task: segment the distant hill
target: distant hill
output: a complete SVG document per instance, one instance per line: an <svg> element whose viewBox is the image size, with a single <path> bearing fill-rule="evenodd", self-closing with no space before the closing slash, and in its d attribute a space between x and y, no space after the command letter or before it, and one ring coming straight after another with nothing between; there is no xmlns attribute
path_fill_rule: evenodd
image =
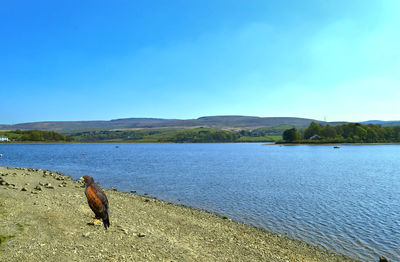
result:
<svg viewBox="0 0 400 262"><path fill-rule="evenodd" d="M263 127L269 127L283 125L288 125L300 128L306 127L313 121L322 124L329 124L334 125L344 123L342 122L327 122L304 118L286 117L264 117L242 116L229 115L227 116L207 116L196 119L181 120L175 119L145 118L132 118L118 119L107 121L51 121L41 122L23 123L12 125L0 125L0 130L14 130L18 129L25 130L45 130L61 132L65 132L83 130L102 130L125 129L150 128L187 128L204 127L222 129L253 129Z"/></svg>
<svg viewBox="0 0 400 262"><path fill-rule="evenodd" d="M207 116L194 119L189 119L185 120L173 119L147 118L130 118L118 119L107 121L54 121L40 122L24 123L12 125L0 125L0 130L14 130L18 129L25 130L30 130L34 129L41 130L47 130L61 132L96 129L101 130L123 129L146 128L185 128L204 127L224 129L252 129L262 127L269 127L281 125L288 125L301 128L306 127L313 121L323 124L327 124L327 122L304 118L288 117L265 117L243 116ZM335 123L329 123L334 125L342 122Z"/></svg>
<svg viewBox="0 0 400 262"><path fill-rule="evenodd" d="M384 126L400 126L400 121L389 121L373 120L368 120L370 121L359 122L362 124L378 124Z"/></svg>
<svg viewBox="0 0 400 262"><path fill-rule="evenodd" d="M61 132L75 130L100 129L108 130L111 129L134 128L149 128L155 125L163 125L163 123L176 120L163 119L151 118L127 118L125 119L118 119L107 121L55 121L37 122L23 123L12 125L0 125L0 130L15 130L19 129L24 130L44 130L57 131Z"/></svg>

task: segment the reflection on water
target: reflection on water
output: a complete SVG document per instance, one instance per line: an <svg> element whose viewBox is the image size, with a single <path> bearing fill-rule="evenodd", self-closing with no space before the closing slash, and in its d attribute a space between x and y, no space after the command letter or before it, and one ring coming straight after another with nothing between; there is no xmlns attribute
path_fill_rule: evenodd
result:
<svg viewBox="0 0 400 262"><path fill-rule="evenodd" d="M255 144L120 144L118 149L114 144L73 144L69 145L0 145L0 152L3 156L0 160L0 165L48 169L61 172L77 179L84 174L92 175L104 187L116 187L122 191L137 190L138 193L146 193L164 200L204 209L275 232L299 239L332 251L349 255L362 261L375 261L379 255L383 255L395 261L400 261L400 146L390 145L368 146L341 146L339 150L329 146L279 146Z"/></svg>

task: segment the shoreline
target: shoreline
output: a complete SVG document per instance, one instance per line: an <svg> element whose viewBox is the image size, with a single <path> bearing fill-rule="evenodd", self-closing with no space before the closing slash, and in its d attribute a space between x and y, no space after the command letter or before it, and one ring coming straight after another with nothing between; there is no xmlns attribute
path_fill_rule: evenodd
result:
<svg viewBox="0 0 400 262"><path fill-rule="evenodd" d="M265 145L274 145L278 146L282 145L286 146L305 145L317 145L315 146L324 145L334 146L343 145L400 145L400 142L390 142L368 143L285 143L279 143L272 141L264 141L266 142L258 141L253 141L245 142L247 141L227 142L181 142L183 143L175 142L145 142L125 141L119 142L115 141L98 141L92 142L76 141L72 142L54 141L11 141L7 142L0 142L0 145L10 145L27 144L25 145L34 144L32 145L41 144L47 145L54 144L225 144L230 143L234 144L247 143L252 144L257 143Z"/></svg>
<svg viewBox="0 0 400 262"><path fill-rule="evenodd" d="M128 142L127 141L121 142L108 141L102 142L103 141L87 142L67 142L47 141L49 142L41 141L25 141L27 142L20 141L17 141L13 142L0 142L0 145L9 144L62 144L223 144L232 143L236 144L243 143L251 143L249 144L258 143L275 143L272 141L257 141L245 142L241 141L233 142L183 142L153 142L155 141L149 142L134 142L136 141Z"/></svg>
<svg viewBox="0 0 400 262"><path fill-rule="evenodd" d="M150 197L104 189L109 199L111 227L106 232L102 225L95 226L87 224L93 214L88 206L81 183L59 173L40 169L16 168L0 166L0 258L6 258L10 261L36 261L55 260L68 261L95 261L100 259L108 261L157 261L161 260L184 261L331 261L357 261L342 255L329 252L302 242L249 225L237 222L207 211L170 203Z"/></svg>
<svg viewBox="0 0 400 262"><path fill-rule="evenodd" d="M394 142L392 143L276 143L272 144L273 145L282 145L287 146L306 145L312 145L319 146L324 145L331 146L350 145L355 145L359 146L366 145L400 145L400 142ZM271 145L271 144L262 144L265 145Z"/></svg>

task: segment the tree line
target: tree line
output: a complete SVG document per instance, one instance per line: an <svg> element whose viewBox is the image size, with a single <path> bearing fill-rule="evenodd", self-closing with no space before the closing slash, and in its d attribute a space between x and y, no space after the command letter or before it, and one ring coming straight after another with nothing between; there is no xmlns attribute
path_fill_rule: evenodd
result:
<svg viewBox="0 0 400 262"><path fill-rule="evenodd" d="M65 135L52 131L32 130L16 130L14 131L0 132L0 135L8 137L10 141L40 141L44 142L51 141L64 141L68 142L73 141L73 138L65 136Z"/></svg>
<svg viewBox="0 0 400 262"><path fill-rule="evenodd" d="M393 127L389 126L383 127L377 124L371 124L365 125L358 123L349 123L335 126L327 125L324 126L314 122L312 122L305 130L298 130L295 128L285 130L282 137L284 142L305 143L389 143L400 142L400 127Z"/></svg>
<svg viewBox="0 0 400 262"><path fill-rule="evenodd" d="M88 142L165 142L186 143L207 142L205 143L216 142L261 142L274 141L274 137L266 136L263 130L256 130L255 132L247 130L242 130L238 132L209 128L196 128L192 129L153 129L131 130L99 130L85 131L69 133L68 135L72 137L77 141ZM279 133L282 135L283 130ZM282 137L280 136L276 141Z"/></svg>

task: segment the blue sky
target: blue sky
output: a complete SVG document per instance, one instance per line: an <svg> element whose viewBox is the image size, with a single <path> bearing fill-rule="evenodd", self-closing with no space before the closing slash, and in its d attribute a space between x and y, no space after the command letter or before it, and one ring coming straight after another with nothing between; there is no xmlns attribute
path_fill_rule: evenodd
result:
<svg viewBox="0 0 400 262"><path fill-rule="evenodd" d="M7 124L36 121L101 120L130 117L154 117L187 119L210 115L290 116L318 119L356 121L375 119L386 120L398 120L400 92L400 19L398 15L400 1L334 0L296 1L292 0L268 1L169 0L161 1L2 1L0 8L0 89L1 93L0 124Z"/></svg>

